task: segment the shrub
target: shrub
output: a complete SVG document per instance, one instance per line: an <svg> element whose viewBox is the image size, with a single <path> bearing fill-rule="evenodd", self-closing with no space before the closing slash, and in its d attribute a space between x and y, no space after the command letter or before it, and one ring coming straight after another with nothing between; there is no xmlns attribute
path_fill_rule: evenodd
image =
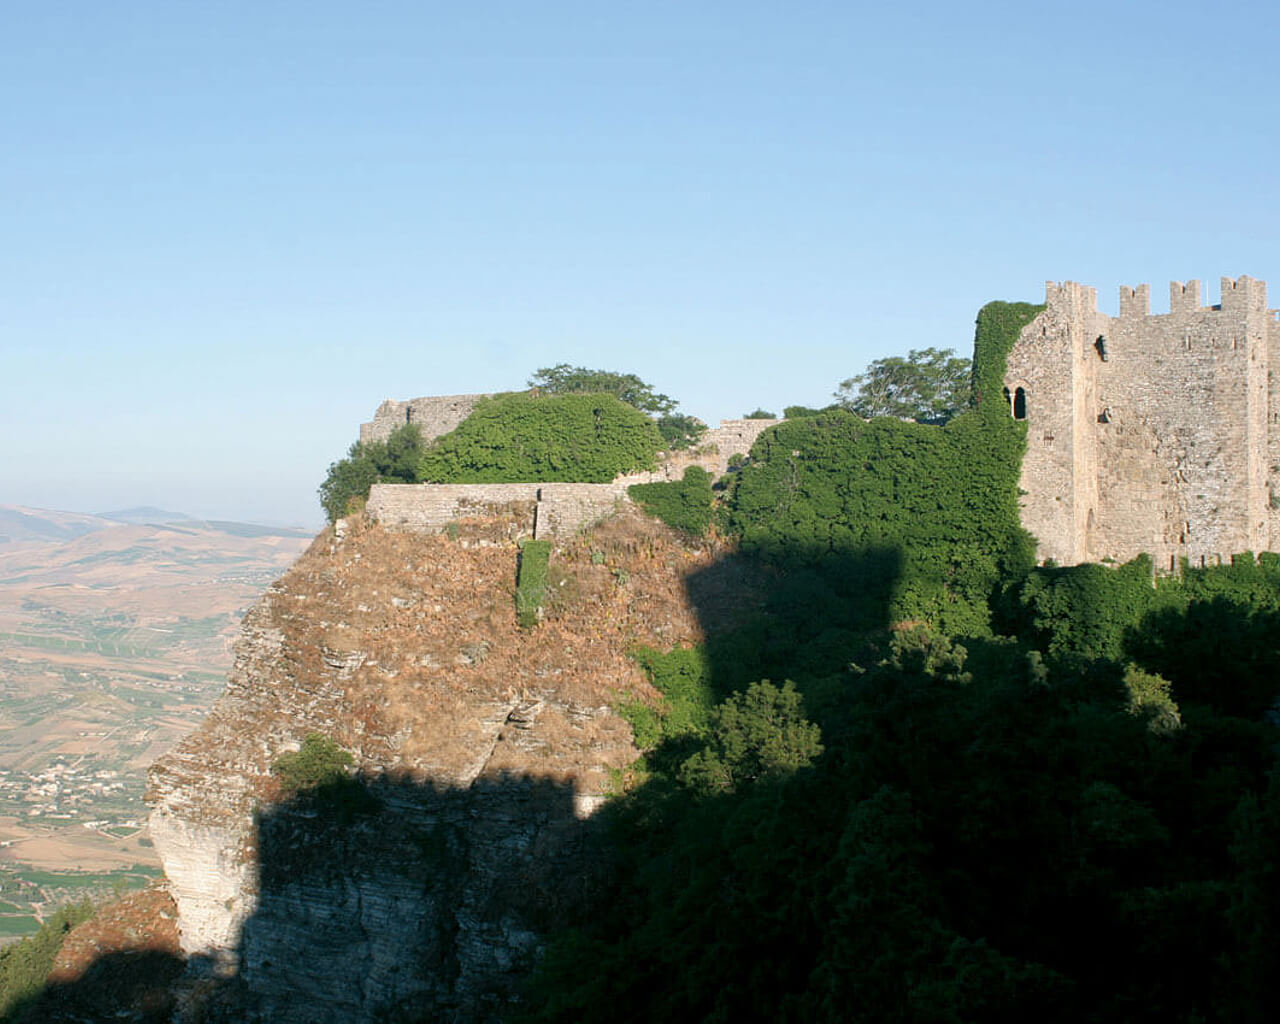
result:
<svg viewBox="0 0 1280 1024"><path fill-rule="evenodd" d="M658 430L665 443L667 450L683 450L694 446L707 430L706 425L693 416L668 414L658 418L657 422Z"/></svg>
<svg viewBox="0 0 1280 1024"><path fill-rule="evenodd" d="M546 596L551 543L547 541L528 540L521 546L518 558L516 605L519 624L523 628L532 628L539 621L539 611Z"/></svg>
<svg viewBox="0 0 1280 1024"><path fill-rule="evenodd" d="M412 483L418 481L418 467L424 448L421 432L418 426L407 424L395 430L386 440L365 444L357 441L349 450L347 457L330 465L325 481L318 487L321 504L330 523L355 510L355 504L368 496L372 484L382 481Z"/></svg>
<svg viewBox="0 0 1280 1024"><path fill-rule="evenodd" d="M320 733L314 732L306 735L300 750L283 754L272 763L272 773L278 778L285 790L293 795L338 784L348 780L347 769L352 765L354 760L351 754L339 746L336 742Z"/></svg>
<svg viewBox="0 0 1280 1024"><path fill-rule="evenodd" d="M819 727L805 719L802 712L802 698L792 682L787 681L781 689L764 680L733 696L716 708L712 715L711 744L684 762L678 773L681 782L695 790L707 793L730 792L742 785L764 777L786 774L811 764L823 751Z"/></svg>
<svg viewBox="0 0 1280 1024"><path fill-rule="evenodd" d="M687 468L681 482L665 482L633 485L628 488L628 495L646 511L674 528L695 536L704 535L712 520L712 478L706 470L696 466Z"/></svg>

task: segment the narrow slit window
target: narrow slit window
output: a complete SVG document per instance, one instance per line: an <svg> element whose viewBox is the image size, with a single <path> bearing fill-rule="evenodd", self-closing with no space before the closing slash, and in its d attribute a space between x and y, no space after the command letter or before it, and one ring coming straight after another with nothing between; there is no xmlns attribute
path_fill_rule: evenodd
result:
<svg viewBox="0 0 1280 1024"><path fill-rule="evenodd" d="M1016 420L1025 420L1027 417L1027 404L1025 388L1019 387L1015 390L1013 402L1013 415Z"/></svg>

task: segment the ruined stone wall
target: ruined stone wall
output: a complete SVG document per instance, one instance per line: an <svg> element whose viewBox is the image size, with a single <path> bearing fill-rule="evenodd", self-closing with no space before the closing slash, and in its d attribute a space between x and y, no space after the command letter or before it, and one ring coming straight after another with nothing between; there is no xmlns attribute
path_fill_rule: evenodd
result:
<svg viewBox="0 0 1280 1024"><path fill-rule="evenodd" d="M482 394L422 397L404 401L386 400L378 407L371 422L361 424L359 440L363 443L384 440L396 429L407 424L415 424L421 429L424 439L428 441L452 431L471 413L477 402L490 395Z"/></svg>
<svg viewBox="0 0 1280 1024"><path fill-rule="evenodd" d="M626 483L615 482L604 484L549 483L541 485L537 514L536 539L570 538L582 528L592 525L612 513L621 503L629 502L626 491Z"/></svg>
<svg viewBox="0 0 1280 1024"><path fill-rule="evenodd" d="M1270 495L1280 458L1270 431L1278 418L1274 382L1269 382L1270 352L1280 338L1274 315L1267 312L1264 283L1246 277L1223 280L1221 306L1201 306L1199 282L1173 283L1168 314L1151 315L1148 286L1122 290L1118 318L1097 312L1095 291L1073 283L1046 285L1046 310L1026 327L1010 355L1006 380L1013 414L1025 412L1029 438L1021 478L1023 525L1039 538L1039 556L1067 564L1152 554L1158 568L1169 569L1185 557L1198 566L1241 551L1270 549ZM1026 408L1013 408L1021 387Z"/></svg>
<svg viewBox="0 0 1280 1024"><path fill-rule="evenodd" d="M538 500L539 483L513 483L509 484L376 484L372 486L366 508L368 516L387 527L437 532L452 521L486 515L514 504L527 506L530 535L534 528L534 507Z"/></svg>

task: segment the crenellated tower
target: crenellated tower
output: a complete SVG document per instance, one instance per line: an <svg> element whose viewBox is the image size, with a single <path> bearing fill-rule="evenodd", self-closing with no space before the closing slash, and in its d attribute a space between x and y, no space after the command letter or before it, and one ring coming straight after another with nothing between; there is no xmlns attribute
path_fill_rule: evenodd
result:
<svg viewBox="0 0 1280 1024"><path fill-rule="evenodd" d="M1066 564L1111 559L1122 561L1147 551L1162 569L1176 568L1181 558L1203 565L1241 551L1280 548L1280 498L1280 421L1280 387L1269 378L1280 336L1276 312L1267 310L1265 283L1248 277L1222 279L1220 305L1203 306L1200 281L1171 282L1169 313L1151 314L1149 285L1120 288L1118 317L1098 312L1095 290L1072 282L1046 284L1046 309L1023 330L1009 357L1006 378L1011 413L1029 424L1022 476L1024 526L1038 537L1040 556Z"/></svg>

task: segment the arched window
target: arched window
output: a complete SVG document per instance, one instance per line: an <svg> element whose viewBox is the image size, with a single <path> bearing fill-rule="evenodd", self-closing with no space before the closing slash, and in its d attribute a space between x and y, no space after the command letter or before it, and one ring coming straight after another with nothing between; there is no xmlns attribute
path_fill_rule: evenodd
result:
<svg viewBox="0 0 1280 1024"><path fill-rule="evenodd" d="M1026 393L1024 388L1018 387L1015 391L1013 401L1013 415L1016 420L1025 420L1027 417L1027 412Z"/></svg>

